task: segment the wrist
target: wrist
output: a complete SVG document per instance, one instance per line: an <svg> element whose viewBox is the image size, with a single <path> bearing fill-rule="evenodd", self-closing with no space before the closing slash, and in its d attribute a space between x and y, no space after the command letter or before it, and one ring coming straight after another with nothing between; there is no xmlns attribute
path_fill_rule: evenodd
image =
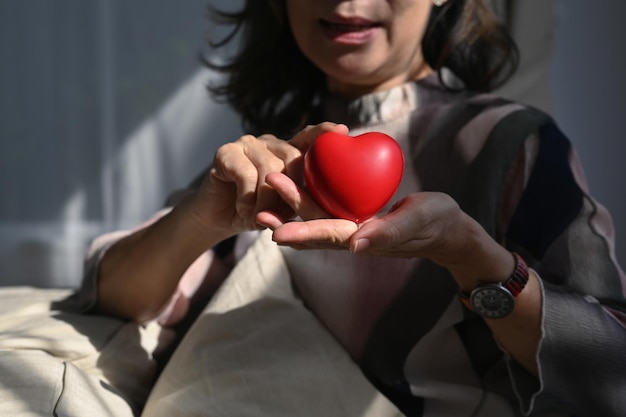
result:
<svg viewBox="0 0 626 417"><path fill-rule="evenodd" d="M495 283L505 281L511 274L515 266L515 259L509 251L498 243L470 216L466 216L465 236L462 247L458 250L459 255L455 261L444 266L451 272L461 291L469 292L478 285L482 283Z"/></svg>
<svg viewBox="0 0 626 417"><path fill-rule="evenodd" d="M482 284L496 284L505 282L511 275L515 269L517 262L514 254L501 247L497 251L490 254L479 260L478 259L469 267L461 271L451 271L459 287L460 292L469 294L473 289Z"/></svg>
<svg viewBox="0 0 626 417"><path fill-rule="evenodd" d="M172 241L185 248L185 250L198 255L212 247L229 236L225 233L220 232L220 228L211 223L211 219L205 219L206 216L200 216L197 212L202 209L195 207L192 196L188 196L173 208L168 220L172 223L171 232Z"/></svg>

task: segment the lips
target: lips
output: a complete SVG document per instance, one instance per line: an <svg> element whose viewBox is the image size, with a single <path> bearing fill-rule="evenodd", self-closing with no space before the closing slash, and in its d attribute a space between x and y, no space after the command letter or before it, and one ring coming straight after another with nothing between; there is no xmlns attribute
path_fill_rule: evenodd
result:
<svg viewBox="0 0 626 417"><path fill-rule="evenodd" d="M319 23L325 28L331 30L342 32L358 32L381 26L379 24L371 22L363 23L344 23L332 22L323 20Z"/></svg>
<svg viewBox="0 0 626 417"><path fill-rule="evenodd" d="M382 24L375 22L358 18L360 19L354 19L320 20L320 24L325 34L330 38L335 41L343 43L361 43L367 41Z"/></svg>

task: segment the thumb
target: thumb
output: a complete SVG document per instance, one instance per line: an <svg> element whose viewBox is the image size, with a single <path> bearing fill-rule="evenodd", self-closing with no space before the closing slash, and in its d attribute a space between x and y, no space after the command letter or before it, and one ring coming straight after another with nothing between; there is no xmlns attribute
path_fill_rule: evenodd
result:
<svg viewBox="0 0 626 417"><path fill-rule="evenodd" d="M328 132L334 132L342 134L348 134L349 129L346 125L329 122L325 122L315 125L309 125L296 134L289 142L303 153L305 153L315 140L322 134Z"/></svg>

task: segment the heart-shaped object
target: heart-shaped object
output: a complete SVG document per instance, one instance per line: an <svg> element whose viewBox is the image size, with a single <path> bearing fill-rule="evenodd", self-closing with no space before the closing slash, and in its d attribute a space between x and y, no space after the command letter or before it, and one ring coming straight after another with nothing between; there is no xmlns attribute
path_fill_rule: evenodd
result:
<svg viewBox="0 0 626 417"><path fill-rule="evenodd" d="M360 223L377 213L393 196L401 181L404 168L404 158L401 148L393 138L381 132L369 132L354 137L332 132L326 132L319 136L304 155L304 176L307 189L318 204L333 216L354 221Z"/></svg>

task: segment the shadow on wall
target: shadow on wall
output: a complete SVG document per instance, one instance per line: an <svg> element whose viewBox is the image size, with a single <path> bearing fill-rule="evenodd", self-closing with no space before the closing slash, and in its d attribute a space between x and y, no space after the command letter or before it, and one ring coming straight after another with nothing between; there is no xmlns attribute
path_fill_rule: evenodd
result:
<svg viewBox="0 0 626 417"><path fill-rule="evenodd" d="M24 0L20 2L0 2L0 48L10 65L0 66L0 167L0 195L11 197L0 200L0 285L77 286L82 272L82 259L87 243L96 235L109 230L136 224L160 207L171 190L183 186L210 162L218 143L230 140L239 135L238 121L229 109L210 100L205 86L213 75L200 67L198 57L204 49L208 24L206 18L207 0L195 0L182 6L165 0L102 0L91 2L62 0L52 3L40 0Z"/></svg>

